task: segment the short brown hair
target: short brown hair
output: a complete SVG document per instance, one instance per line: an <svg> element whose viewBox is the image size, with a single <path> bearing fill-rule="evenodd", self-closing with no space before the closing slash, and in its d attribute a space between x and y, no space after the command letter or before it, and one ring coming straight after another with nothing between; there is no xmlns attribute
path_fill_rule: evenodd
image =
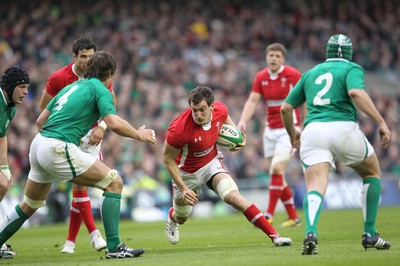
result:
<svg viewBox="0 0 400 266"><path fill-rule="evenodd" d="M93 54L90 58L87 64L87 70L85 74L86 79L87 78L93 78L91 77L97 78L102 81L106 81L109 77L114 75L116 67L116 63L114 58L110 53L103 51L98 51Z"/></svg>
<svg viewBox="0 0 400 266"><path fill-rule="evenodd" d="M196 105L197 104L204 100L207 102L208 106L212 106L211 105L214 101L214 96L212 91L209 87L205 86L198 86L192 90L189 94L188 100L189 106L192 103Z"/></svg>
<svg viewBox="0 0 400 266"><path fill-rule="evenodd" d="M287 50L286 49L281 43L273 43L269 45L268 45L266 49L266 53L268 53L270 51L281 51L284 57L286 57Z"/></svg>

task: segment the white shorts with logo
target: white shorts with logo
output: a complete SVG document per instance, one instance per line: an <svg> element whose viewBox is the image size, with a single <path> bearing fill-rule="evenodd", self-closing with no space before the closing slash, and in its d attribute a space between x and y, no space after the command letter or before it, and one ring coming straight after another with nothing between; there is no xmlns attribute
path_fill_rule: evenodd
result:
<svg viewBox="0 0 400 266"><path fill-rule="evenodd" d="M217 156L206 165L201 168L194 173L188 173L184 171L180 170L180 173L183 180L188 187L198 194L202 193L201 186L206 183L214 176L219 173L229 173L224 167L222 163L223 156L221 152L218 152ZM175 198L183 199L183 195L173 181L174 195Z"/></svg>
<svg viewBox="0 0 400 266"><path fill-rule="evenodd" d="M96 157L83 151L74 144L65 142L57 139L45 137L38 133L31 143L29 157L31 169L29 173L28 178L38 183L43 183L66 182L83 173L89 169L93 165L96 160Z"/></svg>
<svg viewBox="0 0 400 266"><path fill-rule="evenodd" d="M272 129L268 127L265 127L263 138L264 158L268 158L274 156L275 153L288 154L292 157L297 150L292 147L289 136L287 133L285 128L280 128ZM296 127L297 130L300 131L300 127Z"/></svg>
<svg viewBox="0 0 400 266"><path fill-rule="evenodd" d="M361 161L365 159L373 153L374 149L360 129L358 124L355 122L313 122L306 126L301 136L300 157L303 163L308 166L324 162L329 162L334 169L335 167L335 158L347 166Z"/></svg>

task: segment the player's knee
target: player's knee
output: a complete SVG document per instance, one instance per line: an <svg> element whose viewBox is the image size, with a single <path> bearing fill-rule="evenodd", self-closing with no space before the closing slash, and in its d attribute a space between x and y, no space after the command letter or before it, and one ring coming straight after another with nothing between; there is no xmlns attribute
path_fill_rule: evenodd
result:
<svg viewBox="0 0 400 266"><path fill-rule="evenodd" d="M216 187L217 192L221 199L228 203L229 203L233 200L230 199L230 196L232 196L234 195L230 192L238 191L238 188L236 184L232 178L223 178L217 185L217 189Z"/></svg>
<svg viewBox="0 0 400 266"><path fill-rule="evenodd" d="M45 200L35 200L31 199L25 195L24 194L24 199L23 199L26 204L31 208L33 209L37 209L41 207L45 206L46 202Z"/></svg>
<svg viewBox="0 0 400 266"><path fill-rule="evenodd" d="M283 173L285 168L291 157L290 153L288 152L276 152L271 160L269 170L270 168L270 174L279 174Z"/></svg>
<svg viewBox="0 0 400 266"><path fill-rule="evenodd" d="M177 223L182 224L186 222L192 211L193 207L188 205L185 206L179 205L174 204L174 211L176 220Z"/></svg>
<svg viewBox="0 0 400 266"><path fill-rule="evenodd" d="M118 174L118 172L114 169L113 169L109 171L109 172L106 176L95 184L95 188L96 187L103 190L107 189L106 188L111 191L120 193L122 190L122 188L123 184L122 179Z"/></svg>

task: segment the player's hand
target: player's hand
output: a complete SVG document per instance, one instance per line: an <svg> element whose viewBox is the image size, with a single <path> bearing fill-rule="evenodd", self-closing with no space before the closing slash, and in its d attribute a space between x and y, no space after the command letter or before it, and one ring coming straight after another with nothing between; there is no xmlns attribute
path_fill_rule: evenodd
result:
<svg viewBox="0 0 400 266"><path fill-rule="evenodd" d="M243 137L243 142L238 144L236 147L228 151L232 152L235 152L243 149L246 145L247 137L246 139L246 135L243 130L242 132L241 130L241 133Z"/></svg>
<svg viewBox="0 0 400 266"><path fill-rule="evenodd" d="M145 127L145 124L138 129L139 133L140 134L142 138L141 141L146 142L152 143L154 146L157 142L156 135L154 130L153 129L149 129Z"/></svg>
<svg viewBox="0 0 400 266"><path fill-rule="evenodd" d="M94 128L89 138L88 143L90 145L99 145L102 140L103 139L105 130L102 127L98 126L95 128Z"/></svg>
<svg viewBox="0 0 400 266"><path fill-rule="evenodd" d="M300 139L300 137L301 133L299 131L295 130L293 134L290 137L289 135L291 143L293 148L299 149L301 144Z"/></svg>
<svg viewBox="0 0 400 266"><path fill-rule="evenodd" d="M241 131L243 132L246 131L247 127L247 124L245 122L239 121L238 125L237 123L237 128Z"/></svg>
<svg viewBox="0 0 400 266"><path fill-rule="evenodd" d="M387 148L388 145L391 137L391 133L386 124L386 123L381 124L383 125L379 125L378 131L379 131L381 145L386 148Z"/></svg>
<svg viewBox="0 0 400 266"><path fill-rule="evenodd" d="M188 188L182 191L183 199L185 203L186 204L192 206L196 205L198 202L198 197L197 193L196 193L192 190Z"/></svg>

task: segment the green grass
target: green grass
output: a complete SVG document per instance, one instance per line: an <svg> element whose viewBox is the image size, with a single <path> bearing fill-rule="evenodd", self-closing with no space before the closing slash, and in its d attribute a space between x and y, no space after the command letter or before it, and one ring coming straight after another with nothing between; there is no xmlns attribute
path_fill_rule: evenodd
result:
<svg viewBox="0 0 400 266"><path fill-rule="evenodd" d="M274 247L261 231L251 226L241 214L207 219L193 218L180 228L180 241L176 246L168 243L164 234L165 222L143 223L138 223L131 221L121 221L121 238L128 246L145 248L146 252L143 257L133 259L117 260L105 260L103 252L97 252L90 246L88 235L83 225L77 240L76 254L61 254L60 249L65 239L68 227L64 224L43 226L38 228L22 229L8 241L17 252L17 256L9 260L0 260L1 265L109 265L169 265L173 266L182 265L188 266L195 265L238 265L242 266L253 265L350 265L354 266L377 265L387 266L392 265L400 265L400 207L386 207L379 210L377 227L381 235L392 243L392 248L388 250L364 250L361 245L362 223L362 214L361 209L333 211L323 211L319 224L319 254L315 256L301 256L301 249L304 232L304 225L296 228L284 229L278 229L281 235L291 237L294 243L291 247ZM280 224L285 218L285 213L278 213L275 218L276 224ZM304 215L300 212L300 218Z"/></svg>

